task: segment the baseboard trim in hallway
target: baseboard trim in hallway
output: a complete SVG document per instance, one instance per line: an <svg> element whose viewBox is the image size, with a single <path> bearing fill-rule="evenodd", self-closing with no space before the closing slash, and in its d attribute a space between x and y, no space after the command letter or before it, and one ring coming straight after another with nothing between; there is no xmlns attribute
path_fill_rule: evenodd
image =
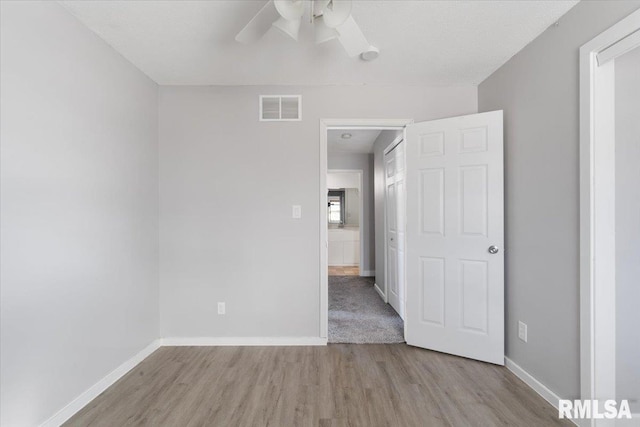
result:
<svg viewBox="0 0 640 427"><path fill-rule="evenodd" d="M384 293L378 285L377 283L374 283L374 288L378 294L379 294L383 301L386 301Z"/></svg>
<svg viewBox="0 0 640 427"><path fill-rule="evenodd" d="M85 391L39 426L41 427L58 427L68 420L103 392L143 361L161 346L161 341L156 339L150 344L131 358L123 363L95 384Z"/></svg>

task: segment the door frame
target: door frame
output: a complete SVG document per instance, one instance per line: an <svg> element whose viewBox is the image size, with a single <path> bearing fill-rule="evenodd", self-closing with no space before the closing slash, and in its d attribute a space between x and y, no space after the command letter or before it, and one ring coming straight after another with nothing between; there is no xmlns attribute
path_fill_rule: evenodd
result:
<svg viewBox="0 0 640 427"><path fill-rule="evenodd" d="M352 173L358 175L359 185L359 203L358 207L359 211L359 244L360 248L359 259L359 273L362 277L364 262L364 228L362 223L364 212L364 203L363 190L364 180L363 182L364 171L361 169L328 169L326 173Z"/></svg>
<svg viewBox="0 0 640 427"><path fill-rule="evenodd" d="M326 205L327 201L327 188L326 175L328 170L327 155L327 130L369 129L390 130L403 130L407 124L413 123L413 119L319 119L320 140L319 183L319 202L320 216L319 220L320 252L319 262L320 284L320 299L319 330L320 338L328 338L328 234Z"/></svg>
<svg viewBox="0 0 640 427"><path fill-rule="evenodd" d="M615 201L615 72L614 61L605 62L629 50L630 35L640 30L640 9L603 32L580 48L580 359L581 399L610 399L616 397L615 372L616 357L615 352ZM595 420L584 420L583 425L595 426ZM619 49L609 49L617 44ZM600 66L598 59L604 62Z"/></svg>

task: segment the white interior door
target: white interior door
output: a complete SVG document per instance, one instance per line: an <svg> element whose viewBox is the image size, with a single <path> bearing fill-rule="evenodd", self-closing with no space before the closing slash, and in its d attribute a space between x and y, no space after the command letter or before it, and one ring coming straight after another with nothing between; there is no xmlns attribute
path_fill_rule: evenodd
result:
<svg viewBox="0 0 640 427"><path fill-rule="evenodd" d="M387 288L388 302L404 320L405 316L404 294L405 260L404 262L405 234L404 196L405 188L405 153L404 142L400 142L392 150L385 154L385 179L386 197L385 201L386 217L386 236Z"/></svg>
<svg viewBox="0 0 640 427"><path fill-rule="evenodd" d="M406 211L407 227L406 240L407 264L405 337L408 344L498 364L504 365L504 265L503 230L503 137L502 110L408 125L406 131Z"/></svg>

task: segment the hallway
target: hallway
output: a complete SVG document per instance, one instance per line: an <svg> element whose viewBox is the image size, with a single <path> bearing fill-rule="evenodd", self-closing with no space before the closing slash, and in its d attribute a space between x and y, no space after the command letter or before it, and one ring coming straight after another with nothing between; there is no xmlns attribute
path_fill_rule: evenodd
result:
<svg viewBox="0 0 640 427"><path fill-rule="evenodd" d="M389 304L385 304L374 288L374 279L369 277L349 276L329 276L329 343L404 343L404 325L402 319Z"/></svg>

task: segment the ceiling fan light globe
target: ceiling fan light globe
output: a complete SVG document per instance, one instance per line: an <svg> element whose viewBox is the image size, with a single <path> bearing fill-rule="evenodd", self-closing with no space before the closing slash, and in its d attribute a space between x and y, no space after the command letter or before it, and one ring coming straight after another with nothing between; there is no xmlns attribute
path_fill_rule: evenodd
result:
<svg viewBox="0 0 640 427"><path fill-rule="evenodd" d="M281 31L296 41L298 40L299 32L301 24L301 19L293 20L288 20L283 17L281 17L271 25Z"/></svg>
<svg viewBox="0 0 640 427"><path fill-rule="evenodd" d="M368 50L365 51L360 54L361 59L365 61L372 61L378 58L380 50L374 46L369 46Z"/></svg>
<svg viewBox="0 0 640 427"><path fill-rule="evenodd" d="M339 37L338 39L347 53L351 57L355 57L360 55L364 52L368 50L371 46L352 16L349 16L345 23L338 28Z"/></svg>
<svg viewBox="0 0 640 427"><path fill-rule="evenodd" d="M314 20L314 26L315 40L316 44L320 44L339 37L338 32L333 28L328 27L324 22L324 18L321 16Z"/></svg>
<svg viewBox="0 0 640 427"><path fill-rule="evenodd" d="M323 13L324 21L327 26L331 28L336 28L344 24L347 19L351 16L352 6L352 0L332 0L330 4L323 8Z"/></svg>
<svg viewBox="0 0 640 427"><path fill-rule="evenodd" d="M302 0L274 0L274 4L276 9L283 19L292 21L299 20L303 16L305 9L305 2Z"/></svg>
<svg viewBox="0 0 640 427"><path fill-rule="evenodd" d="M322 14L323 11L330 2L332 0L314 0L313 5L313 10L314 16L318 16Z"/></svg>

